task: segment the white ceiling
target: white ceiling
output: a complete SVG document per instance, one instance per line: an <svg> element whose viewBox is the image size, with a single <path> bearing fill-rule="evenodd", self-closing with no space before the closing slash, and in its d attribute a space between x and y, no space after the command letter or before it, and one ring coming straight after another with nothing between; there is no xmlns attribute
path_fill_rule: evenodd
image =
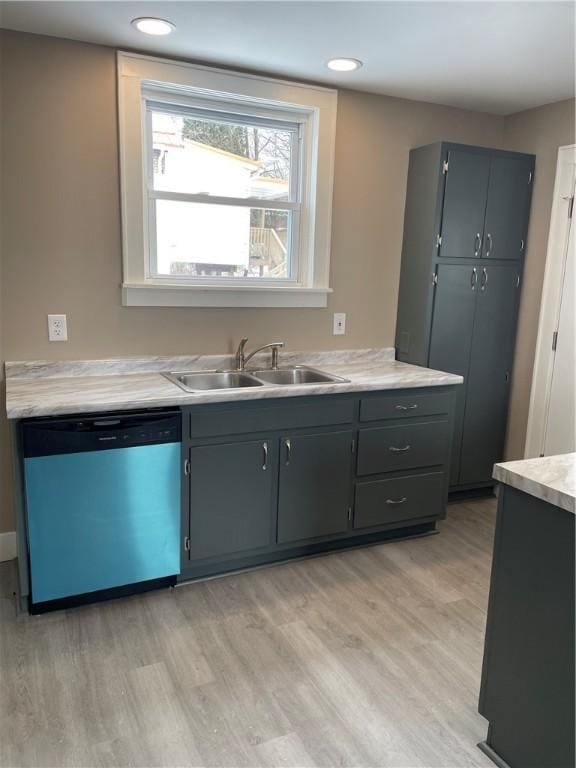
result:
<svg viewBox="0 0 576 768"><path fill-rule="evenodd" d="M0 3L0 27L135 49L252 69L378 93L502 114L506 114L574 96L574 4L570 2L441 2L429 1L371 2L292 0L181 2L156 2L24 1ZM142 15L160 16L173 22L177 28L170 37L153 38L136 31L129 21ZM354 73L332 73L324 67L327 58L346 55L364 60L364 68Z"/></svg>

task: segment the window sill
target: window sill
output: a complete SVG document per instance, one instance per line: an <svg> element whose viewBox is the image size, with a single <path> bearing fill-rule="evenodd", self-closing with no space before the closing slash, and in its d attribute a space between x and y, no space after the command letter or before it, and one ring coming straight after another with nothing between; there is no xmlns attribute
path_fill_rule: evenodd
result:
<svg viewBox="0 0 576 768"><path fill-rule="evenodd" d="M170 284L126 284L122 286L122 306L193 307L235 307L258 308L323 308L327 306L327 298L332 289L328 288L313 288L278 286L255 287L249 286L185 286Z"/></svg>

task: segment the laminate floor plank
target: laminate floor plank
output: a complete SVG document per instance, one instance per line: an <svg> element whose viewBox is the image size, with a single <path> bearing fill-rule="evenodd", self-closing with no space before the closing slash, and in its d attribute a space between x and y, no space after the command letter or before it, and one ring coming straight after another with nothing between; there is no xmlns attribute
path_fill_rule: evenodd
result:
<svg viewBox="0 0 576 768"><path fill-rule="evenodd" d="M486 724L477 709L495 518L495 499L452 503L438 535L350 550L156 592L36 617L16 616L14 600L15 564L0 563L0 768L58 767L91 768L175 768L267 768L277 766L308 768L483 768L492 764L475 746L486 735Z"/></svg>

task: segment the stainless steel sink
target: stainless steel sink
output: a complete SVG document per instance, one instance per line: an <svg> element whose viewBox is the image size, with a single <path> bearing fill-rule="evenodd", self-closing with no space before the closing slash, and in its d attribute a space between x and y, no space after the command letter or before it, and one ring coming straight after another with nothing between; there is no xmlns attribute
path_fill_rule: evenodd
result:
<svg viewBox="0 0 576 768"><path fill-rule="evenodd" d="M264 369L249 371L253 376L269 384L276 385L294 385L328 383L343 383L349 380L305 366L295 366L276 369Z"/></svg>
<svg viewBox="0 0 576 768"><path fill-rule="evenodd" d="M177 372L165 373L164 376L184 390L190 392L201 390L221 390L263 386L263 382L258 380L253 376L247 373L236 371L197 371L193 372Z"/></svg>
<svg viewBox="0 0 576 768"><path fill-rule="evenodd" d="M191 371L163 373L166 378L187 392L223 390L262 386L315 384L324 383L341 383L349 380L306 366L296 366L274 369L264 369L245 371Z"/></svg>

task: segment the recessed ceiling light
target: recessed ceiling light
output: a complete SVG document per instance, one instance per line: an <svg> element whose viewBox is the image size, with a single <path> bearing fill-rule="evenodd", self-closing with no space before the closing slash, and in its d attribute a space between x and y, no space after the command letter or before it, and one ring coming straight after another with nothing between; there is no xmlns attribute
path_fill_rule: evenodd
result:
<svg viewBox="0 0 576 768"><path fill-rule="evenodd" d="M146 17L132 19L132 25L138 30L146 34L159 36L163 35L167 35L171 33L176 26L169 21L158 18Z"/></svg>
<svg viewBox="0 0 576 768"><path fill-rule="evenodd" d="M327 67L333 70L343 72L358 70L364 64L361 61L353 58L332 58L327 63Z"/></svg>

